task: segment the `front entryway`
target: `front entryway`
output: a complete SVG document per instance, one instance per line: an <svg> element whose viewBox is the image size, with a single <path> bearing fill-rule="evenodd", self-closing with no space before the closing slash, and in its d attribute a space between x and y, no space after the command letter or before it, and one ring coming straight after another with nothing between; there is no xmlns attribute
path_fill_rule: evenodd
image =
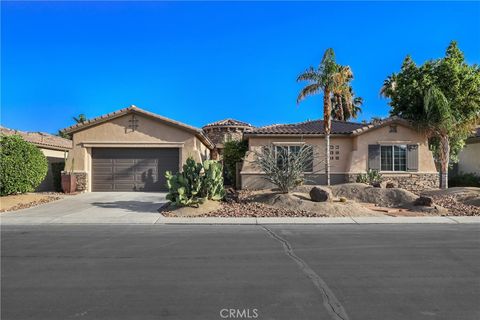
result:
<svg viewBox="0 0 480 320"><path fill-rule="evenodd" d="M170 171L177 172L179 168L179 148L92 148L92 191L162 191L166 190L165 171Z"/></svg>

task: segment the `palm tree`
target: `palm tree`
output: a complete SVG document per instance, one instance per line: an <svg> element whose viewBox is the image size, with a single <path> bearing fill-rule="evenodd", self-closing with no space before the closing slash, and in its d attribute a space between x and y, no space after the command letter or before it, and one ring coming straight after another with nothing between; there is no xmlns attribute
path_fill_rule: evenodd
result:
<svg viewBox="0 0 480 320"><path fill-rule="evenodd" d="M341 107L336 101L337 101L333 96L332 101L332 119L342 121L347 121L352 118L356 119L362 111L361 107L363 104L363 98L356 96L351 86L349 86L349 92L347 97L343 96L338 98L342 101ZM346 99L350 99L350 102L347 102Z"/></svg>
<svg viewBox="0 0 480 320"><path fill-rule="evenodd" d="M380 96L385 97L390 97L392 92L396 89L396 75L394 74L392 74L385 79L382 86L380 90Z"/></svg>
<svg viewBox="0 0 480 320"><path fill-rule="evenodd" d="M335 77L339 68L335 61L334 49L330 48L325 51L325 52L318 68L311 67L297 77L297 81L307 81L308 83L300 92L297 98L297 104L298 104L307 97L318 94L323 94L323 106L325 141L325 164L326 184L330 186L330 143L331 121L331 111L332 113L331 102L332 95L335 87Z"/></svg>
<svg viewBox="0 0 480 320"><path fill-rule="evenodd" d="M450 146L449 135L452 129L455 125L455 118L452 116L451 111L450 103L441 90L435 86L431 86L426 92L424 96L424 107L423 114L420 118L417 124L427 135L431 139L438 139L439 144L439 149L437 153L440 164L440 189L448 189L448 172L450 153Z"/></svg>
<svg viewBox="0 0 480 320"><path fill-rule="evenodd" d="M79 114L78 117L72 117L75 122L78 123L83 123L87 121L87 119L85 115L86 114Z"/></svg>

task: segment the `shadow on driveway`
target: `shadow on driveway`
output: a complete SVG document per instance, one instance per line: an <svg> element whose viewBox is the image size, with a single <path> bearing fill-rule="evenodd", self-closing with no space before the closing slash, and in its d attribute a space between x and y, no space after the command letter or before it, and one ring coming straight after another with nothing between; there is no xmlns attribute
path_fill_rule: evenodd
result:
<svg viewBox="0 0 480 320"><path fill-rule="evenodd" d="M102 208L115 209L122 209L127 210L131 212L144 213L158 213L158 209L162 206L162 202L155 202L137 201L131 200L133 201L123 201L101 202L92 202L91 205Z"/></svg>

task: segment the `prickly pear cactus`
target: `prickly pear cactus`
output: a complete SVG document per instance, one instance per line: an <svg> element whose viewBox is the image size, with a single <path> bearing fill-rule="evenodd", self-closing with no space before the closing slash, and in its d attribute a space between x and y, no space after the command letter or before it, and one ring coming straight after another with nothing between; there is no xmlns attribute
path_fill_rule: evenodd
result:
<svg viewBox="0 0 480 320"><path fill-rule="evenodd" d="M203 182L203 189L206 197L209 199L218 201L223 199L225 195L224 183L223 178L223 168L221 163L217 161L213 160L207 160L203 162L204 173Z"/></svg>
<svg viewBox="0 0 480 320"><path fill-rule="evenodd" d="M193 158L188 158L183 166L183 171L175 174L168 171L165 174L167 185L169 191L166 198L177 206L193 206L203 202L207 198L211 200L222 200L226 194L223 185L223 180L222 165L218 161L208 160L203 163L196 163Z"/></svg>

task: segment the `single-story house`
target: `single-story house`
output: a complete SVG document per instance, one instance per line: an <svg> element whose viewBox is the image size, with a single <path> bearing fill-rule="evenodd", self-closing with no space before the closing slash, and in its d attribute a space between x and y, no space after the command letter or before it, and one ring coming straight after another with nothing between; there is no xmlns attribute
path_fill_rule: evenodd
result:
<svg viewBox="0 0 480 320"><path fill-rule="evenodd" d="M397 117L392 117L387 119L369 124L336 121L332 121L330 155L330 161L331 183L355 182L358 176L370 169L378 170L386 180L396 182L398 186L413 191L418 191L427 188L439 188L439 177L426 136L412 127L409 122ZM288 148L289 152L295 152L295 148L305 143L314 147L313 166L310 172L304 172L307 182L313 184L325 184L326 180L324 168L324 127L322 119L292 124L272 125L253 129L244 133L244 139L248 140L249 150L240 173L242 189L257 189L274 187L263 178L264 174L255 163L255 151L259 151L262 146L271 145Z"/></svg>
<svg viewBox="0 0 480 320"><path fill-rule="evenodd" d="M473 135L466 140L466 145L459 154L459 161L456 167L456 172L461 174L462 173L472 173L480 176L480 158L479 160L480 152L480 127L478 127Z"/></svg>
<svg viewBox="0 0 480 320"><path fill-rule="evenodd" d="M72 141L61 137L41 132L28 132L10 129L4 127L0 127L0 134L5 135L19 135L26 141L36 145L46 157L48 162L48 171L45 178L37 188L36 191L55 191L54 180L54 174L53 163L64 163L69 151L72 149Z"/></svg>
<svg viewBox="0 0 480 320"><path fill-rule="evenodd" d="M202 130L191 126L132 106L76 124L63 130L64 132L72 135L73 148L68 157L66 168L66 172L73 172L77 178L77 191L162 191L166 189L165 171L178 172L188 157L192 156L197 162L209 159L210 151L215 147Z"/></svg>

